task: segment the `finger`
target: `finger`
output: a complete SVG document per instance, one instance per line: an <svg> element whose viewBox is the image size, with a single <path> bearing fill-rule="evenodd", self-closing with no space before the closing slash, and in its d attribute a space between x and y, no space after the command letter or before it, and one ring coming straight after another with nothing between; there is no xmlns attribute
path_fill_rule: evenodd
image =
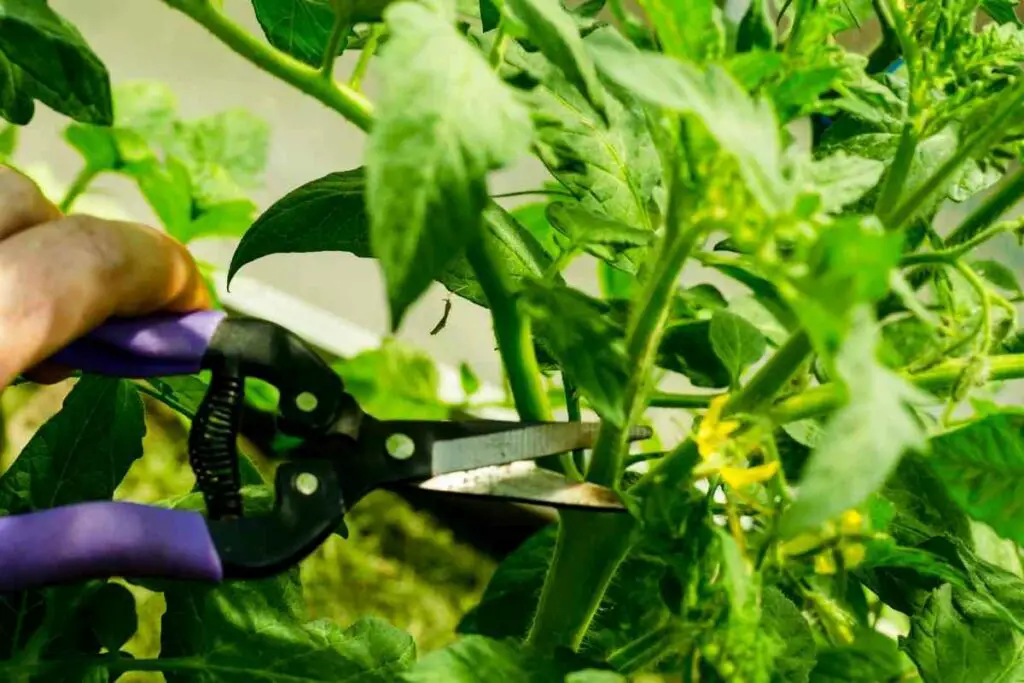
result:
<svg viewBox="0 0 1024 683"><path fill-rule="evenodd" d="M195 262L184 246L164 233L133 223L104 220L87 216L70 216L19 232L0 242L0 388L5 387L18 374L36 366L69 343L87 333L112 316L137 316L159 311L184 312L210 307L210 297Z"/></svg>
<svg viewBox="0 0 1024 683"><path fill-rule="evenodd" d="M8 167L0 165L0 240L39 224L59 219L62 215L57 206L47 199L34 181Z"/></svg>

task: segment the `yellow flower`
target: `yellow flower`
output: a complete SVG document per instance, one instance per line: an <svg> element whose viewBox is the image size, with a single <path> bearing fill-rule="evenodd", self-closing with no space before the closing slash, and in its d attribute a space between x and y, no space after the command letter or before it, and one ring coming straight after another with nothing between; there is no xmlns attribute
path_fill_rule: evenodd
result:
<svg viewBox="0 0 1024 683"><path fill-rule="evenodd" d="M712 400L698 430L696 441L700 455L706 460L721 456L723 450L729 439L730 435L737 430L741 424L737 421L720 421L721 412L727 399L726 395L721 395Z"/></svg>
<svg viewBox="0 0 1024 683"><path fill-rule="evenodd" d="M848 535L853 535L858 534L862 531L864 520L863 516L856 510L851 509L842 513L839 522L839 529L841 534Z"/></svg>
<svg viewBox="0 0 1024 683"><path fill-rule="evenodd" d="M773 462L753 467L746 468L727 466L721 468L720 473L726 484L732 488L736 489L744 487L751 484L763 482L775 475L779 468L779 462Z"/></svg>

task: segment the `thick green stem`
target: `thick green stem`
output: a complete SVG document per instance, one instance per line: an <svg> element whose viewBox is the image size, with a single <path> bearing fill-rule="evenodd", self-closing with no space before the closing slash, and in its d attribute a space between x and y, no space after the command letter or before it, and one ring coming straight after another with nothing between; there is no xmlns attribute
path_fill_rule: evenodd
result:
<svg viewBox="0 0 1024 683"><path fill-rule="evenodd" d="M489 236L485 234L482 239L474 241L467 249L467 257L490 306L495 335L503 363L507 372L518 415L525 420L551 420L552 416L547 394L541 381L541 375L534 350L529 319L518 310L517 302L503 270L492 252Z"/></svg>
<svg viewBox="0 0 1024 683"><path fill-rule="evenodd" d="M578 648L612 578L631 547L635 521L630 515L593 513L565 510L560 513L560 522L555 550L543 588L533 624L527 639L528 643L539 648L552 649L563 646L574 650Z"/></svg>
<svg viewBox="0 0 1024 683"><path fill-rule="evenodd" d="M91 165L87 165L78 172L59 204L59 208L62 213L68 213L71 209L75 201L81 196L101 172Z"/></svg>
<svg viewBox="0 0 1024 683"><path fill-rule="evenodd" d="M901 196L913 162L918 140L916 125L913 119L908 119L904 124L898 148L893 161L889 168L875 207L875 213L884 225L888 224L891 212L895 209Z"/></svg>
<svg viewBox="0 0 1024 683"><path fill-rule="evenodd" d="M1013 174L999 187L997 191L988 196L958 227L951 232L944 242L946 246L951 248L969 245L961 253L965 253L981 242L976 239L987 232L986 229L1007 211L1015 206L1024 194L1024 168L1020 168Z"/></svg>

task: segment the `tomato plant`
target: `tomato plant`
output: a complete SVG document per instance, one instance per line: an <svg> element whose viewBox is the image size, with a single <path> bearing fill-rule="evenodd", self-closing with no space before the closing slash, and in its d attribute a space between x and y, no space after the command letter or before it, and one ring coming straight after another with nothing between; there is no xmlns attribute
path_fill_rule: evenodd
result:
<svg viewBox="0 0 1024 683"><path fill-rule="evenodd" d="M102 582L0 596L4 680L107 682L128 671L161 671L168 681L709 681L750 682L1011 681L1024 672L1020 497L1024 492L1024 417L997 393L1005 381L1024 377L1024 349L1016 305L1024 296L1011 260L1024 224L1012 211L1024 192L1024 29L1011 0L800 0L776 9L764 1L638 0L640 13L617 0L562 4L554 0L252 0L265 37L247 34L212 0L163 0L248 61L317 100L368 134L364 164L308 181L260 213L244 193L264 164L267 129L243 109L192 121L180 120L169 91L153 83L111 87L106 68L77 31L40 0L0 2L0 115L15 126L29 124L37 101L73 119L66 137L84 156L84 168L62 203L67 210L97 174L118 173L133 178L167 230L185 242L206 235L242 236L228 274L273 253L339 251L380 262L394 331L432 281L489 312L513 404L522 419L552 419L554 385L571 420L586 412L602 420L594 450L544 464L616 488L630 509L626 516L568 512L499 565L480 603L464 617L454 644L420 656L409 635L373 616L347 626L304 619L297 574L214 587L177 583L148 584L166 598L158 657L138 660L119 651L136 627L134 605L123 584ZM85 376L0 479L0 508L12 513L78 500L108 498L142 451L142 390L188 415L201 377L133 383ZM489 189L489 174L532 155L549 175L530 203L509 210ZM629 453L624 428L663 411L695 418L687 435L662 452ZM601 291L587 293L564 273L577 258L595 263ZM846 49L844 38L874 20L881 36L865 53ZM390 391L387 354L362 377L368 392ZM353 74L339 78L334 61L345 51L361 52ZM248 468L251 504L267 500L262 475ZM373 102L360 88L368 72L380 86ZM202 507L196 495L162 503ZM664 390L685 379L691 394Z"/></svg>

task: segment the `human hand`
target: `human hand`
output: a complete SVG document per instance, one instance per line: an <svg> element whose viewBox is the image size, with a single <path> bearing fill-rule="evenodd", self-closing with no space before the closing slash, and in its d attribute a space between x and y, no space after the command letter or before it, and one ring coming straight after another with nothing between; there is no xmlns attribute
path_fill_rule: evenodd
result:
<svg viewBox="0 0 1024 683"><path fill-rule="evenodd" d="M107 318L144 315L159 312L185 312L209 308L212 302L194 260L184 246L166 234L144 225L83 215L64 215L46 198L32 180L9 168L0 167L0 391L22 373L39 382L52 382L69 376L66 370L44 361L63 347L101 325Z"/></svg>

